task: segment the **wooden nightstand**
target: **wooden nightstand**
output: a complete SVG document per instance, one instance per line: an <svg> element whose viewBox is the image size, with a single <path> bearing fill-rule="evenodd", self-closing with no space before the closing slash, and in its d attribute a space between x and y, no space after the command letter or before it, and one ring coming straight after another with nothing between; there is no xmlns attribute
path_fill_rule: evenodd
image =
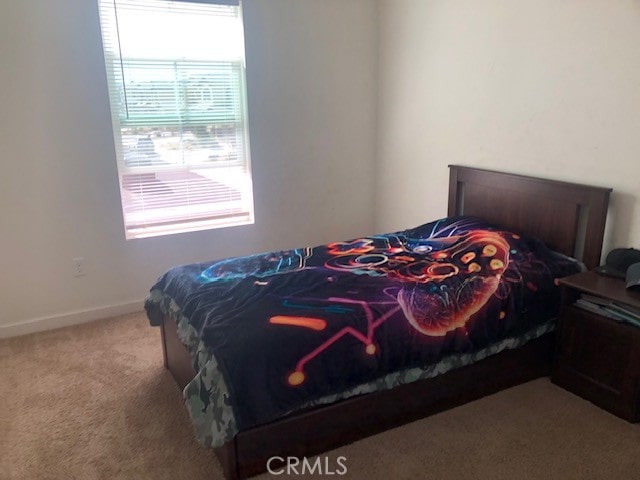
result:
<svg viewBox="0 0 640 480"><path fill-rule="evenodd" d="M560 280L563 290L563 299L561 308L555 361L551 379L556 384L631 422L640 422L640 328L576 307L573 303L584 293L640 309L640 293L627 291L622 280L597 274L593 272L584 272Z"/></svg>

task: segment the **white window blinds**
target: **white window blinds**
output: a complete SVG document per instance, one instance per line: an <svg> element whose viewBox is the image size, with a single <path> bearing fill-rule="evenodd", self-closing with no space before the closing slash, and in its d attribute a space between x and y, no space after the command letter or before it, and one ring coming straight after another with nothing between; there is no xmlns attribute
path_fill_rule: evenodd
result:
<svg viewBox="0 0 640 480"><path fill-rule="evenodd" d="M250 223L254 221L247 124L243 30L240 5L232 0L169 1L165 0L99 0L102 32L126 237L136 238Z"/></svg>

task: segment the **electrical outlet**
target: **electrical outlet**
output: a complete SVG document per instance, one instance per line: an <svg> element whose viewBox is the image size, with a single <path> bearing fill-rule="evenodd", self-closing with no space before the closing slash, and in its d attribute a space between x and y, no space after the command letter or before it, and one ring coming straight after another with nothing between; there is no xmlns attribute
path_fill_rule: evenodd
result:
<svg viewBox="0 0 640 480"><path fill-rule="evenodd" d="M73 263L74 272L74 276L78 277L83 276L87 273L85 271L84 258L82 257L77 257L72 259Z"/></svg>

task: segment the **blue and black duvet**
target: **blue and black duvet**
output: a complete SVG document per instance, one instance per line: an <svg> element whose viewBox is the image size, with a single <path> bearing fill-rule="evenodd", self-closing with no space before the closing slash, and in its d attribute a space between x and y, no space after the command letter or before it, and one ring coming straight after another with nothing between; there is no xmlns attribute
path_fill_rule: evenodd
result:
<svg viewBox="0 0 640 480"><path fill-rule="evenodd" d="M459 217L439 220L413 229L308 248L302 248L177 267L165 273L153 287L145 305L152 323L158 323L161 314L168 314L177 322L180 337L193 354L197 377L184 391L202 443L218 446L237 431L263 424L302 408L425 378L522 344L552 329L559 303L559 291L555 279L580 271L579 263L551 251L538 240L506 231L473 218Z"/></svg>

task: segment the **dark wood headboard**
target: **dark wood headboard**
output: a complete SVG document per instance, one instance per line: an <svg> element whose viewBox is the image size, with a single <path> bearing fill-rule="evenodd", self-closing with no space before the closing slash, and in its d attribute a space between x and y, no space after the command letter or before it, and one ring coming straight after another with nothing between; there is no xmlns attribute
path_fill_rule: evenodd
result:
<svg viewBox="0 0 640 480"><path fill-rule="evenodd" d="M454 165L450 165L448 216L467 215L476 216L509 229L540 238L552 249L580 260L589 268L595 268L600 262L609 197L611 189L564 182Z"/></svg>

